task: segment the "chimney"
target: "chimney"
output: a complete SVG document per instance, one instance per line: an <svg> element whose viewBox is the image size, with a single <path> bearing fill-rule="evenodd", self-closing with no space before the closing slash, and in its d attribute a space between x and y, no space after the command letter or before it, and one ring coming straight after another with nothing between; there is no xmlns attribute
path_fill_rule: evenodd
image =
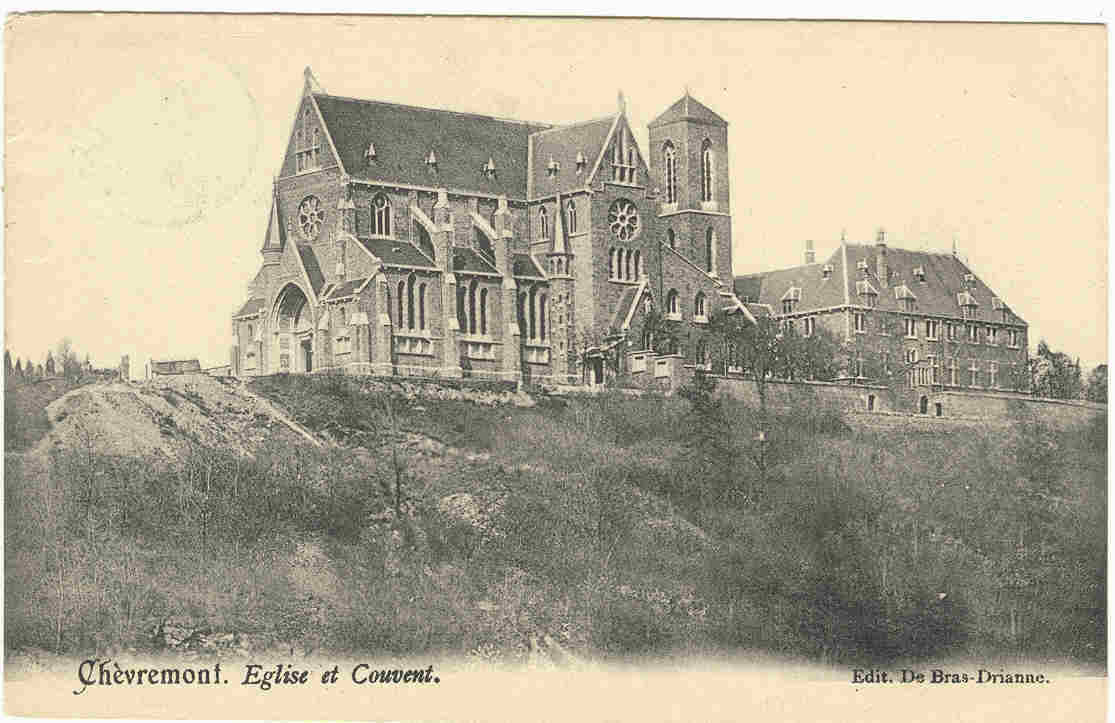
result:
<svg viewBox="0 0 1115 723"><path fill-rule="evenodd" d="M815 254L812 240L806 240L805 242L804 263L807 265L815 263Z"/></svg>
<svg viewBox="0 0 1115 723"><path fill-rule="evenodd" d="M876 251L876 276L880 283L885 286L889 283L889 269L887 257L887 246L885 240L885 230L879 229L877 234Z"/></svg>

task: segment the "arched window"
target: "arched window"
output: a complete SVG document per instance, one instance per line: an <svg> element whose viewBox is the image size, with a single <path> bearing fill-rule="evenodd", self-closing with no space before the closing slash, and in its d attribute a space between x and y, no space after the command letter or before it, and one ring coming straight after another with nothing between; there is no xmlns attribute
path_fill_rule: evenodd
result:
<svg viewBox="0 0 1115 723"><path fill-rule="evenodd" d="M548 238L548 218L544 207L539 208L539 218L540 238L544 239Z"/></svg>
<svg viewBox="0 0 1115 723"><path fill-rule="evenodd" d="M703 338L697 342L695 350L695 363L700 366L706 365L708 361L707 345L705 340Z"/></svg>
<svg viewBox="0 0 1115 723"><path fill-rule="evenodd" d="M679 300L678 293L675 289L671 289L667 295L667 313L671 315L679 315L680 313Z"/></svg>
<svg viewBox="0 0 1115 723"><path fill-rule="evenodd" d="M404 313L405 307L406 281L400 281L397 288L397 318L398 328L402 329L405 325L405 318Z"/></svg>
<svg viewBox="0 0 1115 723"><path fill-rule="evenodd" d="M526 339L528 330L527 313L528 300L526 292L521 292L518 297L517 314L517 320L519 327L520 337Z"/></svg>
<svg viewBox="0 0 1115 723"><path fill-rule="evenodd" d="M613 247L609 251L609 278L616 279L618 275L617 248Z"/></svg>
<svg viewBox="0 0 1115 723"><path fill-rule="evenodd" d="M415 277L412 273L407 280L407 328L413 330L415 327Z"/></svg>
<svg viewBox="0 0 1115 723"><path fill-rule="evenodd" d="M477 294L478 280L473 279L469 286L468 301L468 310L469 324L468 333L475 334L477 330L476 296Z"/></svg>
<svg viewBox="0 0 1115 723"><path fill-rule="evenodd" d="M547 303L547 296L543 294L540 296L538 310L539 319L538 320L539 341L545 341L547 330L547 320L546 315Z"/></svg>
<svg viewBox="0 0 1115 723"><path fill-rule="evenodd" d="M372 234L379 236L389 236L391 232L391 210L389 200L385 194L379 193L373 199L371 208L372 210Z"/></svg>
<svg viewBox="0 0 1115 723"><path fill-rule="evenodd" d="M247 334L249 341L253 340L253 325L248 323L247 328Z"/></svg>
<svg viewBox="0 0 1115 723"><path fill-rule="evenodd" d="M671 228L667 230L667 242L670 248L676 249L676 238L674 230Z"/></svg>
<svg viewBox="0 0 1115 723"><path fill-rule="evenodd" d="M569 234L573 234L577 233L577 210L575 201L571 199L567 204L567 230Z"/></svg>
<svg viewBox="0 0 1115 723"><path fill-rule="evenodd" d="M635 174L636 168L634 148L629 147L627 153L627 183L635 183L636 180Z"/></svg>
<svg viewBox="0 0 1115 723"><path fill-rule="evenodd" d="M536 305L537 298L537 291L536 287L532 287L529 296L529 338L532 340L537 338Z"/></svg>
<svg viewBox="0 0 1115 723"><path fill-rule="evenodd" d="M663 148L664 164L666 176L665 180L666 186L666 203L672 204L677 202L677 183L676 154L674 146L671 141L667 141Z"/></svg>
<svg viewBox="0 0 1115 723"><path fill-rule="evenodd" d="M695 316L700 317L704 317L706 314L706 298L703 292L698 292L695 298L694 311Z"/></svg>
<svg viewBox="0 0 1115 723"><path fill-rule="evenodd" d="M632 280L632 271L633 257L631 251L625 251L625 274L624 276L625 280Z"/></svg>
<svg viewBox="0 0 1115 723"><path fill-rule="evenodd" d="M319 140L319 129L315 127L312 133L312 139L311 154L312 164L315 168L318 166L320 161L319 156L319 149L320 145Z"/></svg>
<svg viewBox="0 0 1115 723"><path fill-rule="evenodd" d="M641 278L642 273L642 264L640 251L636 250L634 253L634 268L635 278Z"/></svg>
<svg viewBox="0 0 1115 723"><path fill-rule="evenodd" d="M702 201L708 202L713 200L713 183L714 159L711 140L705 139L702 144L701 163Z"/></svg>
<svg viewBox="0 0 1115 723"><path fill-rule="evenodd" d="M479 297L479 324L480 334L485 335L487 334L487 298L488 292L486 288L485 289L481 289Z"/></svg>
<svg viewBox="0 0 1115 723"><path fill-rule="evenodd" d="M468 323L466 312L466 300L467 290L463 285L457 285L457 317L459 330L463 333L467 333Z"/></svg>
<svg viewBox="0 0 1115 723"><path fill-rule="evenodd" d="M419 326L419 329L426 330L426 310L425 306L426 292L426 284L424 283L419 286L418 293Z"/></svg>
<svg viewBox="0 0 1115 723"><path fill-rule="evenodd" d="M715 234L711 226L706 231L705 245L707 270L710 273L715 273L716 269L715 260Z"/></svg>

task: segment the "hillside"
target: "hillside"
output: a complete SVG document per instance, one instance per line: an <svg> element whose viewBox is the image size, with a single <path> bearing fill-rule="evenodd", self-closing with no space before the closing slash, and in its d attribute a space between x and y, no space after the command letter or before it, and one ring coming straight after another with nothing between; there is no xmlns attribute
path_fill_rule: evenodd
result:
<svg viewBox="0 0 1115 723"><path fill-rule="evenodd" d="M219 651L239 656L258 651L467 655L485 661L625 659L649 655L728 655L751 651L844 663L962 655L1019 656L1101 663L1105 652L1106 426L1063 429L1031 422L1006 429L900 432L851 429L832 411L801 409L772 417L761 456L754 410L698 392L690 400L614 396L535 398L494 389L470 390L335 377L277 376L248 383L185 375L143 385L99 384L76 389L47 407L51 429L27 452L6 455L6 652Z"/></svg>

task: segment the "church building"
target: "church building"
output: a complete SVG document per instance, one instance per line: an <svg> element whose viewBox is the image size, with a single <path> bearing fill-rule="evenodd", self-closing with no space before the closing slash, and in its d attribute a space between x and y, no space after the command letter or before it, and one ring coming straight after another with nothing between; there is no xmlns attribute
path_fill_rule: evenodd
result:
<svg viewBox="0 0 1115 723"><path fill-rule="evenodd" d="M546 383L603 384L613 374L669 376L697 352L704 326L715 311L728 308L750 315L733 292L727 122L687 93L649 124L649 154L638 148L621 98L615 114L571 125L556 126L325 94L308 69L273 194L260 268L233 320L232 374L246 375L333 370L359 374L472 377ZM642 331L644 316L653 310L682 323L685 350L673 355L654 355ZM604 362L605 351L621 359L618 369Z"/></svg>

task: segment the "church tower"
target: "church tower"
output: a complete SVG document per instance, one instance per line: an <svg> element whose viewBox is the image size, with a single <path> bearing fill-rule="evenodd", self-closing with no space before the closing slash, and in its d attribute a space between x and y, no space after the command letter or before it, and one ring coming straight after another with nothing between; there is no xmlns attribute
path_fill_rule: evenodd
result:
<svg viewBox="0 0 1115 723"><path fill-rule="evenodd" d="M712 276L727 282L732 279L730 200L727 121L692 97L686 89L685 95L649 124L649 134L652 180L658 192L660 226L664 228L665 240L678 252Z"/></svg>

